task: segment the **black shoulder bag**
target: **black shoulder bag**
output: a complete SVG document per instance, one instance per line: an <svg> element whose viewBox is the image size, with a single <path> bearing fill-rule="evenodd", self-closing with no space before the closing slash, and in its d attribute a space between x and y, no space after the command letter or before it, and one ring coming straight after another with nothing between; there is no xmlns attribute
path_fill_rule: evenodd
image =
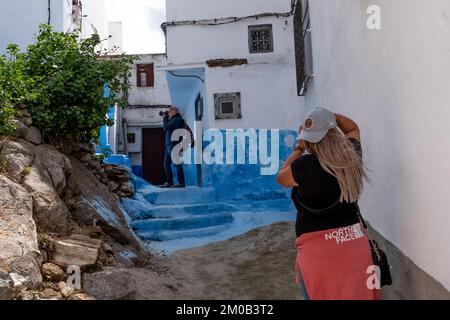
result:
<svg viewBox="0 0 450 320"><path fill-rule="evenodd" d="M386 255L384 251L379 248L378 243L369 236L368 232L368 228L363 218L358 204L356 204L357 211L360 221L363 226L365 230L366 235L369 240L370 245L374 264L379 267L380 271L380 286L382 287L388 285L392 285L392 279L390 270L390 266Z"/></svg>
<svg viewBox="0 0 450 320"><path fill-rule="evenodd" d="M374 264L379 267L380 273L380 285L381 287L392 284L392 279L390 271L390 266L388 262L387 257L384 251L379 248L378 243L369 236L368 232L368 228L361 214L360 209L358 204L356 203L357 214L362 225L365 230L365 233L368 239L371 248L371 252ZM332 209L339 203L339 199L329 207L320 210L310 208L302 203L300 200L297 187L295 187L293 191L293 198L294 202L306 210L312 213L319 214L324 213Z"/></svg>

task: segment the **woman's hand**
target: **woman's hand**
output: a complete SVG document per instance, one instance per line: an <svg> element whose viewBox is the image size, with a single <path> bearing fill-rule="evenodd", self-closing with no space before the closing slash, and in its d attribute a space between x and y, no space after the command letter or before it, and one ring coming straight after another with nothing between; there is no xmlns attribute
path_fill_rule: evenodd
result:
<svg viewBox="0 0 450 320"><path fill-rule="evenodd" d="M347 138L353 138L357 140L357 141L361 141L360 138L360 131L358 125L352 120L351 119L339 114L335 114L336 120L336 122L338 126Z"/></svg>

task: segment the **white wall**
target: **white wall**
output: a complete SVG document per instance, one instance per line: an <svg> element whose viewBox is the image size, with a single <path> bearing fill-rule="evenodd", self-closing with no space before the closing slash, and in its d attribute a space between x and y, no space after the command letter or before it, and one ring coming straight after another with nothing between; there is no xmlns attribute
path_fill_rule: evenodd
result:
<svg viewBox="0 0 450 320"><path fill-rule="evenodd" d="M229 128L260 128L297 130L299 126L301 117L304 113L303 98L297 96L296 91L295 65L289 64L250 64L243 66L228 68L207 68L206 73L207 111L209 115L207 127L224 129ZM242 119L216 120L214 114L214 93L241 92L241 105Z"/></svg>
<svg viewBox="0 0 450 320"><path fill-rule="evenodd" d="M109 22L109 36L110 36L108 45L108 49L111 54L122 54L123 52L123 35L122 22L118 21L113 21Z"/></svg>
<svg viewBox="0 0 450 320"><path fill-rule="evenodd" d="M109 19L106 4L107 0L85 0L82 2L83 8L83 25L82 27L83 37L88 37L93 34L98 33L101 39L107 39L109 35Z"/></svg>
<svg viewBox="0 0 450 320"><path fill-rule="evenodd" d="M130 78L131 86L128 101L130 105L172 105L166 75L166 71L160 70L161 67L167 67L167 62L164 54L149 54L147 55L138 55L142 59L135 61L132 70L132 77ZM136 68L138 64L146 64L149 63L154 63L154 87L137 87Z"/></svg>
<svg viewBox="0 0 450 320"><path fill-rule="evenodd" d="M213 26L167 26L167 53L169 66L205 65L206 97L205 106L209 119L204 128L264 128L297 129L300 122L300 116L304 114L303 98L297 96L294 44L293 21L292 17L275 17L255 18L225 25ZM221 1L194 0L186 1L167 1L167 21L243 16L269 12L289 12L291 8L291 0L274 1L264 0L239 1L233 0L225 2ZM214 93L225 93L228 92L241 92L242 119L230 120L214 120ZM248 25L272 24L273 32L274 52L254 54L249 53L248 36ZM248 60L248 65L229 68L208 68L205 64L208 59L221 59L244 58Z"/></svg>
<svg viewBox="0 0 450 320"><path fill-rule="evenodd" d="M291 9L291 0L226 0L226 6L223 0L166 0L166 11L167 21L180 20L186 20L218 18L252 15L256 13L262 13L275 12L279 13L284 12L289 12Z"/></svg>
<svg viewBox="0 0 450 320"><path fill-rule="evenodd" d="M48 22L48 0L35 0L31 1L25 0L0 0L0 54L5 53L7 45L11 43L17 43L23 51L33 40L34 36L39 30L39 25ZM51 22L56 31L62 31L67 22L63 20L67 18L66 9L66 5L64 0L52 0L51 5Z"/></svg>
<svg viewBox="0 0 450 320"><path fill-rule="evenodd" d="M6 46L10 43L17 43L23 51L27 46L33 42L34 35L39 31L39 25L48 23L48 0L0 0L0 55L6 52ZM94 25L102 39L108 38L108 19L106 9L106 0L82 0L83 8L82 14L88 16L83 18L83 37L87 37L94 33L94 29L90 24ZM55 31L62 32L73 31L77 26L73 24L72 17L72 0L51 0L51 23Z"/></svg>
<svg viewBox="0 0 450 320"><path fill-rule="evenodd" d="M361 128L365 161L370 169L373 183L366 185L361 204L363 212L374 227L422 268L450 290L450 207L448 200L450 185L450 142L448 135L450 116L450 2L446 0L363 0L357 1L327 0L323 1L310 1L313 37L314 75L313 85L307 96L307 107L320 106L348 115L357 121ZM377 3L382 9L382 29L378 31L369 31L366 26L366 8Z"/></svg>

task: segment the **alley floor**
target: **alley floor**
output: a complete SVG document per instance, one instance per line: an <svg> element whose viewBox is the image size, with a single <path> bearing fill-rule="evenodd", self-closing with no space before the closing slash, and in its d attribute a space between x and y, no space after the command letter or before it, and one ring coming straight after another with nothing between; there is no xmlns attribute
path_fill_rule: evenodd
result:
<svg viewBox="0 0 450 320"><path fill-rule="evenodd" d="M238 299L301 299L295 280L295 245L294 222L282 222L254 230L234 238L224 241L196 248L181 250L172 255L159 257L154 257L150 267L146 268L130 269L132 276L138 284L137 299L223 299L227 300Z"/></svg>

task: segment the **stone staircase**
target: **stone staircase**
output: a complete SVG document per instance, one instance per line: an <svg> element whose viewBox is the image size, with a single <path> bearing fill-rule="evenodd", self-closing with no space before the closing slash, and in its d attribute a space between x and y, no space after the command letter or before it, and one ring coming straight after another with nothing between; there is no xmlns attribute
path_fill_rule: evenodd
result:
<svg viewBox="0 0 450 320"><path fill-rule="evenodd" d="M147 240L158 241L162 241L193 237L203 237L219 233L227 230L230 226L233 220L232 213L237 210L234 206L224 203L216 202L216 196L214 190L209 188L188 187L181 189L159 189L155 188L142 194L143 198L150 204L139 218L131 222L130 225L138 236Z"/></svg>

